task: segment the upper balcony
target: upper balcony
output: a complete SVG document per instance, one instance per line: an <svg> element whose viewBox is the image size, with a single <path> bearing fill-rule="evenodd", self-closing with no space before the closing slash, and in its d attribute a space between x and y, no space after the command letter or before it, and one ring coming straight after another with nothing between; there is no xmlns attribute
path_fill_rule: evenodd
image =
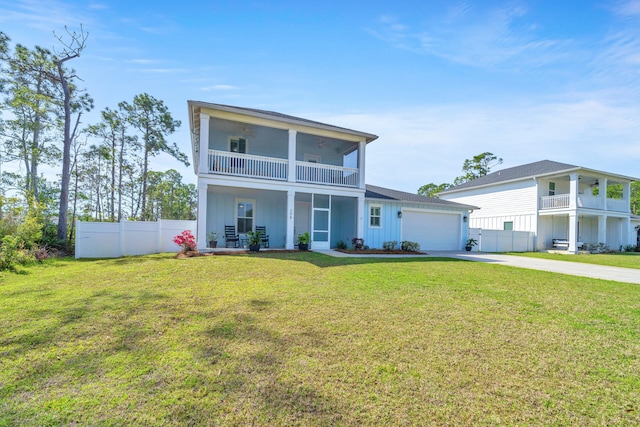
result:
<svg viewBox="0 0 640 427"><path fill-rule="evenodd" d="M539 210L578 209L585 209L627 213L630 212L630 182L626 182L614 176L600 175L578 172L567 175L555 176L538 180Z"/></svg>
<svg viewBox="0 0 640 427"><path fill-rule="evenodd" d="M289 181L289 160L271 157L215 150L208 150L208 173L283 181ZM293 181L315 184L330 185L350 187L359 187L359 169L347 167L300 161L295 161L295 176Z"/></svg>
<svg viewBox="0 0 640 427"><path fill-rule="evenodd" d="M333 127L312 122L313 126L294 126L290 123L284 123L243 116L241 121L201 114L199 123L203 124L197 131L198 143L194 145L198 160L197 171L201 174L206 174L332 186L356 188L364 188L364 168L366 143L371 139L370 135Z"/></svg>
<svg viewBox="0 0 640 427"><path fill-rule="evenodd" d="M577 207L599 210L606 210L620 212L628 212L628 201L619 199L606 198L606 208L605 205L605 198L600 196L578 195L577 200ZM570 208L570 193L540 197L540 210L558 209L565 209Z"/></svg>

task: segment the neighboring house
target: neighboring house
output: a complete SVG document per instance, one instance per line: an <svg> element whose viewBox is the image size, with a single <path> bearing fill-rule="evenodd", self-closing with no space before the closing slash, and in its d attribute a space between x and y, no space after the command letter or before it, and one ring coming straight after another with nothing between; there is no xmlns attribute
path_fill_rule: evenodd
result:
<svg viewBox="0 0 640 427"><path fill-rule="evenodd" d="M446 190L439 194L439 198L466 204L479 206L481 210L470 214L470 228L524 231L534 232L536 236L536 249L543 250L554 248L554 242L565 240L569 252L575 252L585 244L605 243L612 249L636 243L637 233L632 224L630 209L630 187L635 178L547 160L537 162L498 171ZM607 187L617 185L622 187L621 197L615 199L607 198Z"/></svg>
<svg viewBox="0 0 640 427"><path fill-rule="evenodd" d="M199 248L206 248L208 233L214 231L221 235L226 226L233 225L242 239L257 226L266 226L271 248L294 249L298 235L308 231L311 235L313 249L332 249L340 239L348 244L353 237L363 237L369 247L380 247L383 240L419 240L420 234L413 238L402 223L408 223L411 229L418 229L416 215L426 221L433 220L450 228L459 250L466 235L466 207L454 203L438 202L424 198L410 201L407 196L395 198L385 193L408 194L376 188L369 193L365 186L365 152L367 144L377 139L375 135L269 111L188 100L189 121L192 138L194 169L198 177L198 202L197 239ZM436 209L444 214L447 209L455 222L437 216ZM404 213L401 223L397 211ZM445 241L439 235L437 241Z"/></svg>

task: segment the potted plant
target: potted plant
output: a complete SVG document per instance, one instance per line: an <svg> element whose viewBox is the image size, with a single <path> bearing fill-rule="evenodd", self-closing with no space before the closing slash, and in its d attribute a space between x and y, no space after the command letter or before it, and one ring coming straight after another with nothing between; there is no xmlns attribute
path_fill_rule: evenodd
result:
<svg viewBox="0 0 640 427"><path fill-rule="evenodd" d="M298 246L299 250L303 250L304 251L308 250L310 241L310 236L309 232L305 232L305 233L298 235Z"/></svg>
<svg viewBox="0 0 640 427"><path fill-rule="evenodd" d="M465 248L466 251L471 251L473 247L477 245L477 240L473 238L469 238L466 243Z"/></svg>
<svg viewBox="0 0 640 427"><path fill-rule="evenodd" d="M216 248L217 246L217 240L218 236L216 232L214 231L207 233L207 237L209 242L209 247L212 248Z"/></svg>
<svg viewBox="0 0 640 427"><path fill-rule="evenodd" d="M253 252L256 252L260 250L261 238L261 237L263 233L260 231L248 231L247 233L249 246L249 250Z"/></svg>

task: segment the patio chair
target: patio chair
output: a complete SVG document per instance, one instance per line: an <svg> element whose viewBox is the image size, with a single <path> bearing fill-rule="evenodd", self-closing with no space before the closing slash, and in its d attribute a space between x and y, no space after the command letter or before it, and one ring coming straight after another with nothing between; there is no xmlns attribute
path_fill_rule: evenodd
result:
<svg viewBox="0 0 640 427"><path fill-rule="evenodd" d="M264 248L269 248L269 236L266 232L266 226L260 226L256 225L255 230L257 232L258 232L262 233L260 237L261 237L261 241Z"/></svg>
<svg viewBox="0 0 640 427"><path fill-rule="evenodd" d="M235 248L239 247L239 243L240 239L238 234L236 234L236 229L234 225L229 226L225 225L225 247L229 247L229 244L232 243L234 248Z"/></svg>

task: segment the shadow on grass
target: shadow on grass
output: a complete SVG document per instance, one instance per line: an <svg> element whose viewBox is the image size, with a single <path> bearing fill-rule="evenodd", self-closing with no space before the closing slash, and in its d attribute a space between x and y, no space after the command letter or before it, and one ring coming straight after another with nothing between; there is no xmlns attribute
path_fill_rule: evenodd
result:
<svg viewBox="0 0 640 427"><path fill-rule="evenodd" d="M381 257L335 257L320 253L311 252L289 253L279 253L275 252L263 252L244 256L292 261L307 262L321 268L346 266L351 265L376 264L393 263L391 264L406 263L457 262L465 263L473 261L444 257L426 257L422 256L410 257L391 257L387 258Z"/></svg>
<svg viewBox="0 0 640 427"><path fill-rule="evenodd" d="M296 349L312 346L319 351L328 346L324 339L311 330L288 334L284 331L276 331L266 326L262 319L271 317L277 310L276 304L270 300L254 299L229 308L226 317L217 319L216 324L203 331L201 339L195 341L204 344L195 350L197 358L206 360L210 364L220 366L219 384L228 396L233 396L235 401L233 410L237 413L235 421L242 423L253 422L256 418L270 425L274 420L294 419L304 425L333 425L339 421L345 409L343 403L329 396L321 390L313 377L308 375L307 368L303 366L300 371L293 370L292 374L283 376L282 372L298 359Z"/></svg>

